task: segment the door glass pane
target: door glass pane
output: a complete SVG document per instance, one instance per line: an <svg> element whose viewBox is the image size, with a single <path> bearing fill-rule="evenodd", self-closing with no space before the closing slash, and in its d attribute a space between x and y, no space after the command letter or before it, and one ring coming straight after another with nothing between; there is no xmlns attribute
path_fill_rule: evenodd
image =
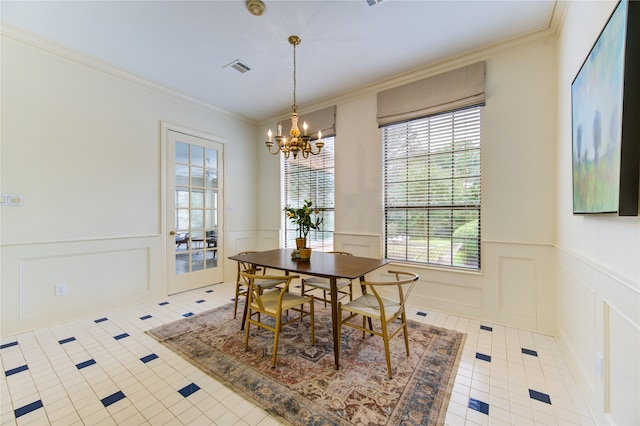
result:
<svg viewBox="0 0 640 426"><path fill-rule="evenodd" d="M206 186L210 188L217 188L218 184L217 172L215 169L207 168L206 171Z"/></svg>
<svg viewBox="0 0 640 426"><path fill-rule="evenodd" d="M188 208L189 206L189 192L188 188L181 187L176 189L176 208Z"/></svg>
<svg viewBox="0 0 640 426"><path fill-rule="evenodd" d="M189 210L187 209L178 209L176 210L177 214L177 224L176 228L180 231L185 230L189 230Z"/></svg>
<svg viewBox="0 0 640 426"><path fill-rule="evenodd" d="M206 166L212 168L216 169L218 168L217 159L217 151L212 149L206 149Z"/></svg>
<svg viewBox="0 0 640 426"><path fill-rule="evenodd" d="M217 208L217 191L213 190L207 190L206 193L205 207L210 208Z"/></svg>
<svg viewBox="0 0 640 426"><path fill-rule="evenodd" d="M204 148L199 146L192 145L191 148L191 164L196 166L200 166L200 167L204 166Z"/></svg>
<svg viewBox="0 0 640 426"><path fill-rule="evenodd" d="M177 164L176 167L176 173L175 177L176 181L176 185L188 185L189 183L189 175L188 177L189 170L188 166L184 165Z"/></svg>
<svg viewBox="0 0 640 426"><path fill-rule="evenodd" d="M205 215L205 227L208 229L212 229L217 227L217 218L216 211L214 210L206 210Z"/></svg>
<svg viewBox="0 0 640 426"><path fill-rule="evenodd" d="M191 209L191 229L197 228L199 229L204 228L204 211L202 210Z"/></svg>
<svg viewBox="0 0 640 426"><path fill-rule="evenodd" d="M198 250L200 251L196 251L192 252L191 263L191 269L192 271L196 271L203 270L204 268L204 263L203 250Z"/></svg>
<svg viewBox="0 0 640 426"><path fill-rule="evenodd" d="M186 143L180 142L176 142L176 163L184 164L188 164L189 162L189 145Z"/></svg>
<svg viewBox="0 0 640 426"><path fill-rule="evenodd" d="M191 194L191 207L194 208L203 208L204 206L204 202L203 191L201 190L193 190Z"/></svg>
<svg viewBox="0 0 640 426"><path fill-rule="evenodd" d="M192 166L191 169L191 185L193 186L200 187L204 187L204 170L202 167L198 167Z"/></svg>

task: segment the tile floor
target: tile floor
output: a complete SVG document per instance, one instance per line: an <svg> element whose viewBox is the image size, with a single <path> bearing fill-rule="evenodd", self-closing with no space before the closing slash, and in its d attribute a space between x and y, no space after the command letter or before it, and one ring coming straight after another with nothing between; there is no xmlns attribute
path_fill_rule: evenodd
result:
<svg viewBox="0 0 640 426"><path fill-rule="evenodd" d="M0 356L3 373L0 385L1 425L84 425L278 425L277 420L202 372L145 334L145 330L228 303L233 297L233 284L219 284L65 323L0 339ZM564 425L595 424L576 386L557 343L552 337L457 316L411 307L409 315L414 320L468 333L444 424L453 425Z"/></svg>

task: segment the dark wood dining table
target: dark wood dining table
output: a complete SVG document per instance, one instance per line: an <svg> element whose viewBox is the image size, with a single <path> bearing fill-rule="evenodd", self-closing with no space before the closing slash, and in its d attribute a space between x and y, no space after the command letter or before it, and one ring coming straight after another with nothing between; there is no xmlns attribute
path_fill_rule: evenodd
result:
<svg viewBox="0 0 640 426"><path fill-rule="evenodd" d="M390 260L351 256L343 256L313 250L310 260L291 259L292 249L275 249L266 251L248 253L240 255L230 256L229 259L247 262L258 266L300 274L328 278L330 282L331 310L335 366L339 370L339 353L337 349L340 342L340 322L338 316L337 278L343 278L364 280L364 275L387 264Z"/></svg>

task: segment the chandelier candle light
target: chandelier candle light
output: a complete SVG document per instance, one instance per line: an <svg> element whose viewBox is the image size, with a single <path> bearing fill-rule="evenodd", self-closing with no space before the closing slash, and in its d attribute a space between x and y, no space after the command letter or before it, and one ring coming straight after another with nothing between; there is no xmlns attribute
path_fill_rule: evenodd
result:
<svg viewBox="0 0 640 426"><path fill-rule="evenodd" d="M292 124L291 129L289 133L291 137L290 140L282 136L282 124L279 123L277 129L278 134L274 137L270 128L267 134L269 139L265 143L270 154L276 155L281 151L287 160L292 153L295 160L300 152L303 158L308 158L310 154L315 155L320 153L324 144L322 141L322 134L320 130L318 133L318 138L315 144L317 151L313 151L307 131L308 127L306 122L303 123L304 134L302 136L298 126L298 118L296 100L296 46L300 44L301 40L298 36L293 35L288 38L289 43L293 46L293 100L291 120ZM274 145L272 138L275 138L276 152L271 152Z"/></svg>

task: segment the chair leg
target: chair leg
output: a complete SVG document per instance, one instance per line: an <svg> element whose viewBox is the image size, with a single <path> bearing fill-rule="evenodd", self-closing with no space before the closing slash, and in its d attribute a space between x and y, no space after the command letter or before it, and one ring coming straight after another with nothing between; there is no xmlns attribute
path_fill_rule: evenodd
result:
<svg viewBox="0 0 640 426"><path fill-rule="evenodd" d="M410 355L409 346L408 329L407 325L406 314L403 312L401 316L403 329L404 338L407 357L411 356Z"/></svg>
<svg viewBox="0 0 640 426"><path fill-rule="evenodd" d="M384 345L386 361L387 362L388 374L389 379L393 378L392 377L390 354L389 341L387 327L387 323L384 321L382 321L382 330Z"/></svg>
<svg viewBox="0 0 640 426"><path fill-rule="evenodd" d="M277 317L276 319L276 323L274 333L274 344L273 348L272 365L271 367L273 370L276 366L277 351L281 326L281 312L279 312Z"/></svg>
<svg viewBox="0 0 640 426"><path fill-rule="evenodd" d="M327 295L326 290L323 290L323 294L324 306L326 309L327 305Z"/></svg>
<svg viewBox="0 0 640 426"><path fill-rule="evenodd" d="M235 295L234 304L234 317L232 318L236 319L237 310L239 293L239 287L240 286L236 285Z"/></svg>
<svg viewBox="0 0 640 426"><path fill-rule="evenodd" d="M249 305L249 301L248 292L245 296L245 304L243 310L243 319L241 322L241 330L244 330L245 326L246 320L249 314L248 305Z"/></svg>
<svg viewBox="0 0 640 426"><path fill-rule="evenodd" d="M248 344L250 325L250 321L249 321L251 313L250 310L247 313L247 317L245 318L246 322L246 326L244 323L243 325L245 328L245 337L244 342L245 348L244 346L245 352L248 350Z"/></svg>
<svg viewBox="0 0 640 426"><path fill-rule="evenodd" d="M310 321L311 323L311 335L312 345L315 346L315 326L314 305L314 300L315 299L311 298L309 304L310 302L310 313L311 317Z"/></svg>

